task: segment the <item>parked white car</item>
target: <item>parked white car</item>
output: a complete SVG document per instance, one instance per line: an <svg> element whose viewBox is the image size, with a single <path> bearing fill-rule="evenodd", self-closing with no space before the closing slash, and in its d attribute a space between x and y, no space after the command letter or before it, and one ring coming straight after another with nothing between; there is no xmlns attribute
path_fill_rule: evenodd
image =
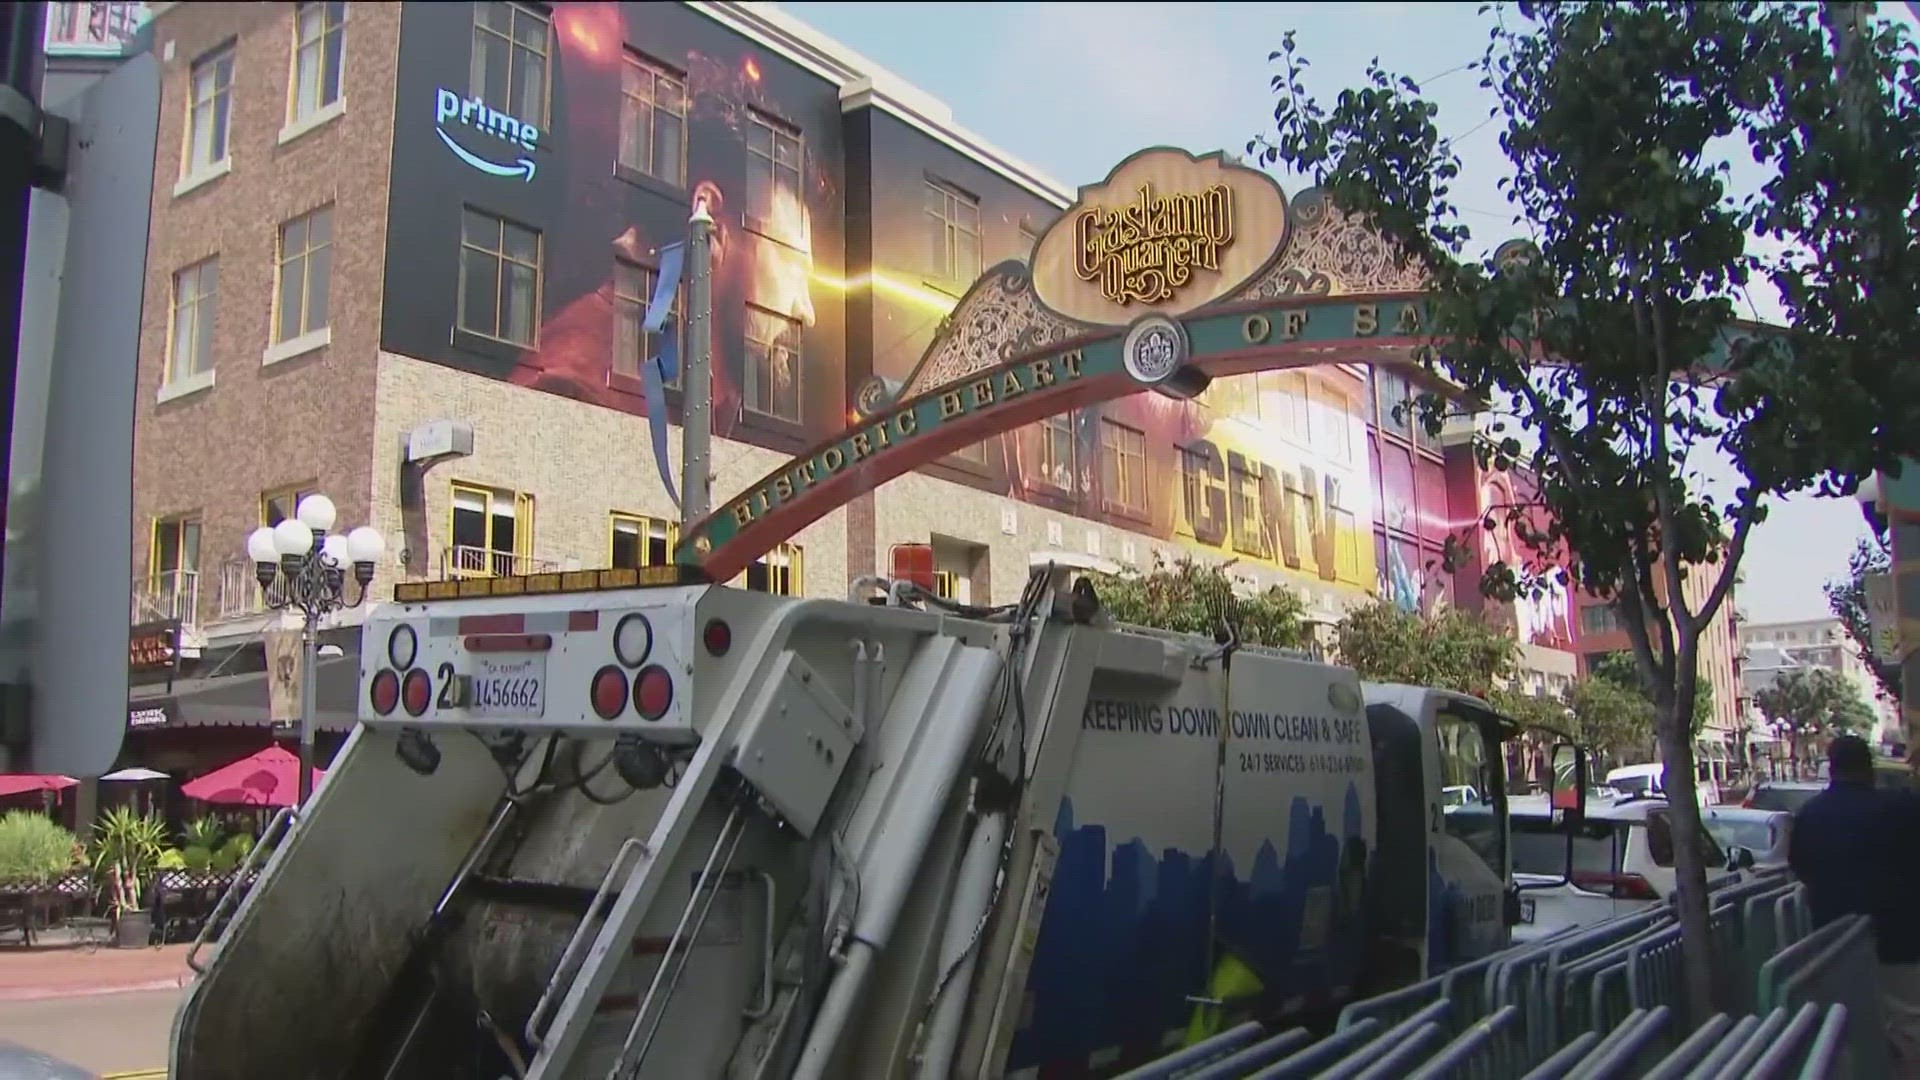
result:
<svg viewBox="0 0 1920 1080"><path fill-rule="evenodd" d="M1667 792L1664 786L1665 765L1657 763L1618 767L1607 772L1605 783L1622 797L1630 797L1666 799ZM1696 781L1696 800L1703 807L1718 802L1718 788L1711 780Z"/></svg>
<svg viewBox="0 0 1920 1080"><path fill-rule="evenodd" d="M1543 799L1536 803L1516 799L1511 807L1512 861L1515 882L1520 884L1521 923L1513 929L1516 944L1537 939L1569 926L1585 925L1662 902L1671 896L1676 886L1671 827L1666 800L1634 798L1607 804L1589 803L1581 828L1572 838L1572 875L1562 878L1568 864L1568 834L1556 827ZM1727 850L1704 829L1701 842L1710 884L1734 871L1733 864L1752 865L1753 853L1740 847L1730 859Z"/></svg>
<svg viewBox="0 0 1920 1080"><path fill-rule="evenodd" d="M1788 855L1793 815L1786 811L1727 806L1715 806L1703 810L1703 824L1724 847L1743 847L1753 852L1756 868L1773 868L1785 866Z"/></svg>

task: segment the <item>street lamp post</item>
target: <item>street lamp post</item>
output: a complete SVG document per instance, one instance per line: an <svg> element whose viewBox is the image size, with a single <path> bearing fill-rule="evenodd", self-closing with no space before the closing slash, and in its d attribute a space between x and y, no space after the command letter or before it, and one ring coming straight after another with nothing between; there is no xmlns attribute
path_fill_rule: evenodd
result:
<svg viewBox="0 0 1920 1080"><path fill-rule="evenodd" d="M381 533L369 526L357 527L343 536L332 532L336 517L336 506L324 495L314 494L301 498L294 515L271 527L262 526L249 535L246 547L270 610L296 610L302 615L302 648L298 806L304 806L311 794L316 720L315 672L318 653L317 630L322 617L363 603L386 545ZM355 584L350 600L345 573L350 563ZM281 596L275 597L275 583L281 584Z"/></svg>

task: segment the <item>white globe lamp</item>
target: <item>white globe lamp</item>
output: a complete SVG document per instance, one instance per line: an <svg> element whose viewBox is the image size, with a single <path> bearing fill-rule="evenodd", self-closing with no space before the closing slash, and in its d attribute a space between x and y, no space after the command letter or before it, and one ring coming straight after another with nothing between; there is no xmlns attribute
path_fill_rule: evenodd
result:
<svg viewBox="0 0 1920 1080"><path fill-rule="evenodd" d="M295 517L315 533L325 533L331 530L336 522L337 511L333 501L323 494L314 493L306 496L300 500L296 509Z"/></svg>

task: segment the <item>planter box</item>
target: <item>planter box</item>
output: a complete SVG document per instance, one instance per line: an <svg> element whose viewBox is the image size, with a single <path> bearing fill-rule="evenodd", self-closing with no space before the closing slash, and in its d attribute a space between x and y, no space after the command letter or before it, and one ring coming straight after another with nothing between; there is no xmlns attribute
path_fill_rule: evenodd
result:
<svg viewBox="0 0 1920 1080"><path fill-rule="evenodd" d="M119 914L115 932L114 947L126 949L146 948L150 945L152 936L151 913L145 910L138 911L126 911Z"/></svg>

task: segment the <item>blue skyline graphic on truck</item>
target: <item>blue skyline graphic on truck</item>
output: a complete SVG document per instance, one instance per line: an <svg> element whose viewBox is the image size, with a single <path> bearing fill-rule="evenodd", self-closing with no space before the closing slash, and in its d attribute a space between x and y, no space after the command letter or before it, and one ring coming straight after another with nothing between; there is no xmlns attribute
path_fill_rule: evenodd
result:
<svg viewBox="0 0 1920 1080"><path fill-rule="evenodd" d="M1206 944L1213 856L1167 848L1157 857L1138 836L1110 845L1106 825L1075 822L1071 800L1063 798L1054 832L1061 846L1028 980L1033 1015L1013 1040L1005 1067L1010 1071L1047 1064L1085 1063L1092 1052L1121 1047L1129 1059L1159 1047L1164 1033L1187 1026L1193 1007L1186 996L1203 992L1210 978ZM1276 1007L1289 998L1354 984L1364 951L1364 900L1341 874L1342 864L1363 869L1368 862L1359 790L1349 783L1338 834L1328 828L1326 808L1301 795L1291 799L1284 860L1271 840L1262 841L1246 879L1225 859L1220 944L1256 971L1265 988L1264 1007ZM1302 948L1300 939L1309 895L1324 886L1334 900L1325 948Z"/></svg>

